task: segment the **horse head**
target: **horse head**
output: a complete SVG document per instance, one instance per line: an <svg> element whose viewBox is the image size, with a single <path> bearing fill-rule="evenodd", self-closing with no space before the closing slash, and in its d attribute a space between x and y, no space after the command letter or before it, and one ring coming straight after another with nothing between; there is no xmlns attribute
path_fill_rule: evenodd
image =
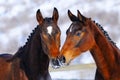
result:
<svg viewBox="0 0 120 80"><path fill-rule="evenodd" d="M72 22L70 26L66 32L67 38L66 36L66 40L61 50L60 55L60 59L62 63L66 63L68 65L71 61L72 60L78 56L83 52L87 51L88 50L92 47L94 42L94 38L93 38L91 30L89 24L90 26L89 21L91 19L84 17L78 10L78 12L77 16L73 15L69 9L68 11L68 15L70 19Z"/></svg>
<svg viewBox="0 0 120 80"><path fill-rule="evenodd" d="M51 60L53 65L59 65L59 62L57 58L59 54L60 42L60 38L61 32L57 24L59 16L58 11L55 7L53 13L52 17L48 18L43 18L42 14L41 14L40 10L37 11L36 16L38 22L40 27L40 36L42 41L41 41L43 49L46 54L46 56L47 54L50 60Z"/></svg>

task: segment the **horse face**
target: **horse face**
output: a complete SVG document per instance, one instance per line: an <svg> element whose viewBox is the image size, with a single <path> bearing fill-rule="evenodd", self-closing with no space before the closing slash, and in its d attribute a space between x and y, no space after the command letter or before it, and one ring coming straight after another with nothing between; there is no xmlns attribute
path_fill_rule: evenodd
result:
<svg viewBox="0 0 120 80"><path fill-rule="evenodd" d="M90 32L89 25L87 23L87 18L83 17L78 11L78 17L77 17L74 15L69 11L68 12L69 18L71 19L72 23L68 29L66 33L67 35L66 40L61 50L60 56L61 56L60 60L63 62L64 62L68 65L70 62L72 60L82 53L83 52L84 52L90 49L93 44L94 39L91 34L93 33Z"/></svg>
<svg viewBox="0 0 120 80"><path fill-rule="evenodd" d="M53 62L58 64L58 61L56 60L58 55L59 55L60 41L60 37L61 33L59 28L57 24L58 18L59 17L58 12L56 8L54 8L53 14L52 18L45 18L44 20L41 14L39 9L37 12L36 16L37 18L38 23L39 21L40 29L40 34L42 41L42 45L44 52L48 55L51 60L52 58L52 61L55 61Z"/></svg>

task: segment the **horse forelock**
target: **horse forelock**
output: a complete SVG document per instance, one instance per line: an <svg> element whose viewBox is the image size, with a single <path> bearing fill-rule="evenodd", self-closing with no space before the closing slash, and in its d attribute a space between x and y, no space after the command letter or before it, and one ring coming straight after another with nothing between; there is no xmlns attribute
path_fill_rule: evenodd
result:
<svg viewBox="0 0 120 80"><path fill-rule="evenodd" d="M52 18L50 18L46 17L44 20L45 22L50 23L52 20Z"/></svg>

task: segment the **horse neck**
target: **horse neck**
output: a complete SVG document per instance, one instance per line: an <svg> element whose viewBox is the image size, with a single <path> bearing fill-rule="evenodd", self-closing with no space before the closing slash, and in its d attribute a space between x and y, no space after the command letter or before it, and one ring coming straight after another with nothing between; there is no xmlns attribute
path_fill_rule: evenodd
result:
<svg viewBox="0 0 120 80"><path fill-rule="evenodd" d="M23 64L24 62L23 66L24 64L24 68L28 68L24 70L28 70L25 72L30 72L26 74L29 74L27 75L31 74L30 75L30 76L34 76L35 74L35 76L41 72L44 73L41 71L48 70L49 60L48 56L45 54L42 48L41 40L39 30L41 29L37 29L40 27L37 27L33 32L29 38L27 43L25 43L27 44L23 46L24 50L24 54L22 56L24 57L21 57L22 59ZM34 75L31 75L32 74L34 73Z"/></svg>
<svg viewBox="0 0 120 80"><path fill-rule="evenodd" d="M104 34L98 27L95 23L91 23L91 25L93 32L95 43L95 44L90 51L92 55L95 60L97 67L98 70L104 75L108 76L111 71L112 73L112 70L115 70L119 63L118 61L119 61L117 57L119 56L119 52L118 48L114 45L106 38Z"/></svg>

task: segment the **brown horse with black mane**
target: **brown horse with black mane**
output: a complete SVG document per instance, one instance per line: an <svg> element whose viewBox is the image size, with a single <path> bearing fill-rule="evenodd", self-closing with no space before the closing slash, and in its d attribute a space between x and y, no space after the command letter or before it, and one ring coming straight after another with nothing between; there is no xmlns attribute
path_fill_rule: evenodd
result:
<svg viewBox="0 0 120 80"><path fill-rule="evenodd" d="M39 24L33 31L33 32L29 38L25 45L18 50L15 55L5 54L1 54L0 57L0 80L51 80L51 78L48 69L50 60L54 61L55 60L57 55L55 54L59 54L60 40L60 35L61 33L59 28L57 24L58 19L59 15L57 9L55 8L54 7L53 16L49 18L43 18L41 13L39 9L37 12L36 17ZM54 64L56 64L55 62Z"/></svg>
<svg viewBox="0 0 120 80"><path fill-rule="evenodd" d="M110 38L104 29L97 23L96 23L89 18L84 17L78 10L78 15L76 16L71 13L69 9L68 11L68 15L72 23L68 29L66 33L67 35L66 40L61 50L61 54L60 54L62 62L66 62L64 63L69 64L71 60L72 60L82 53L88 50L89 50L93 57L96 63L97 68L95 78L95 80L120 80L120 51L116 46L112 40Z"/></svg>

